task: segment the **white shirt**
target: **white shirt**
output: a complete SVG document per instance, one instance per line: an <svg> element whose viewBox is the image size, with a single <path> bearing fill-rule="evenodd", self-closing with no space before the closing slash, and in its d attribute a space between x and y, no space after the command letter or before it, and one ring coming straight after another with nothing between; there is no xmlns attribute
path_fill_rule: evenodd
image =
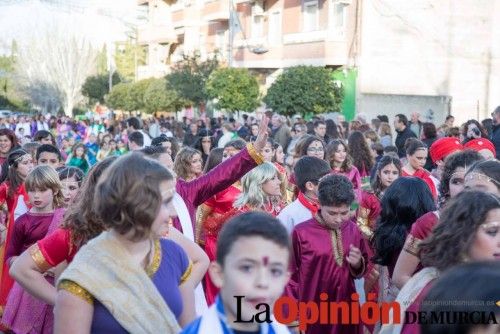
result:
<svg viewBox="0 0 500 334"><path fill-rule="evenodd" d="M304 206L297 198L296 200L291 203L284 208L276 218L285 226L290 235L291 234L295 226L299 224L308 220L312 219L312 215L311 211Z"/></svg>
<svg viewBox="0 0 500 334"><path fill-rule="evenodd" d="M142 129L138 131L143 134L144 139L144 143L143 147L149 146L151 145L151 141L152 141L150 136L146 132L145 133Z"/></svg>

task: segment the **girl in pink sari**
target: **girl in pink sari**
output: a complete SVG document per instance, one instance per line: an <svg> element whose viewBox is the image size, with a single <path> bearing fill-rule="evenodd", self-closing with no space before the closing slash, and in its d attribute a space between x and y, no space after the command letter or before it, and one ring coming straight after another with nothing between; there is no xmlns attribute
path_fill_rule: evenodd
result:
<svg viewBox="0 0 500 334"><path fill-rule="evenodd" d="M361 196L361 185L362 187L361 176L359 170L353 165L351 157L348 152L348 147L344 141L340 139L335 139L329 143L326 149L326 155L332 169L332 174L338 174L346 176L350 180L353 185L354 190L356 197L356 201L359 203Z"/></svg>

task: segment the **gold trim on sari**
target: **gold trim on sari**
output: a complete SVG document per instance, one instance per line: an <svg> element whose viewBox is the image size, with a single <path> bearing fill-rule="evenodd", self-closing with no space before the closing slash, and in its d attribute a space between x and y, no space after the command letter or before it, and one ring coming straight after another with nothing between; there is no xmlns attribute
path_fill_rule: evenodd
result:
<svg viewBox="0 0 500 334"><path fill-rule="evenodd" d="M29 253L31 257L35 263L42 273L46 272L46 271L52 267L46 260L43 254L39 248L37 243L36 243L29 247Z"/></svg>

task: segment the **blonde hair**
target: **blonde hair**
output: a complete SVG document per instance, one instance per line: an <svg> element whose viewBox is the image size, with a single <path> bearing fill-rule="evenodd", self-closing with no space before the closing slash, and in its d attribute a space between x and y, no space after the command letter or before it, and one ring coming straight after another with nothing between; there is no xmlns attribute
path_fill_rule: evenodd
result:
<svg viewBox="0 0 500 334"><path fill-rule="evenodd" d="M265 203L268 197L262 189L262 185L273 178L278 175L278 171L272 163L268 162L264 162L264 163L256 167L244 176L241 181L242 187L242 191L234 203L234 207L241 208L247 205L253 208L261 208Z"/></svg>
<svg viewBox="0 0 500 334"><path fill-rule="evenodd" d="M38 190L43 191L50 189L53 191L53 204L54 208L62 207L64 202L64 197L62 193L62 185L58 174L54 168L50 166L46 165L41 165L34 168L28 175L25 181L25 187L27 191L34 191Z"/></svg>
<svg viewBox="0 0 500 334"><path fill-rule="evenodd" d="M379 132L380 136L388 135L392 135L391 131L391 127L390 127L389 123L385 122L381 122L379 129Z"/></svg>

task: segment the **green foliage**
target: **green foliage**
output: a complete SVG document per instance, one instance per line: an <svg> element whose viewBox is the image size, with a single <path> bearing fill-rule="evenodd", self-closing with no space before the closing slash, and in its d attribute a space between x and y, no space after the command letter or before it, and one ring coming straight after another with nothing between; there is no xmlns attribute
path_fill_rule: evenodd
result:
<svg viewBox="0 0 500 334"><path fill-rule="evenodd" d="M109 72L104 74L98 75L88 77L82 87L82 94L89 99L90 104L93 104L97 102L104 103L104 97L109 91ZM112 84L113 86L121 82L120 75L115 72L112 77Z"/></svg>
<svg viewBox="0 0 500 334"><path fill-rule="evenodd" d="M132 104L129 97L129 92L132 85L131 83L120 83L114 86L109 94L105 96L105 101L110 108L123 110L128 111L134 110L130 108Z"/></svg>
<svg viewBox="0 0 500 334"><path fill-rule="evenodd" d="M143 47L134 43L133 41L129 40L129 41L116 44L116 48L115 59L116 69L121 75L124 81L130 82L135 80L136 66L144 65L146 61L146 49Z"/></svg>
<svg viewBox="0 0 500 334"><path fill-rule="evenodd" d="M198 105L206 102L209 97L205 88L206 82L213 71L218 68L219 64L217 57L215 57L202 62L199 54L195 54L194 56L189 56L185 55L181 61L175 65L171 73L166 77L168 82L181 98L195 105Z"/></svg>
<svg viewBox="0 0 500 334"><path fill-rule="evenodd" d="M129 95L130 105L128 111L136 111L145 109L144 99L145 93L151 83L157 79L151 78L148 79L141 80L132 84L129 91Z"/></svg>
<svg viewBox="0 0 500 334"><path fill-rule="evenodd" d="M235 68L222 68L214 71L210 76L206 86L206 90L209 97L217 99L216 108L223 109L233 112L240 111L252 111L259 106L259 86L255 77L250 74L248 70L243 68L239 69Z"/></svg>
<svg viewBox="0 0 500 334"><path fill-rule="evenodd" d="M343 94L342 89L335 84L330 70L322 67L304 66L296 66L285 70L270 87L264 100L265 103L276 112L285 115L292 116L296 114L300 114L304 117L311 114L316 114L341 111L341 106Z"/></svg>
<svg viewBox="0 0 500 334"><path fill-rule="evenodd" d="M167 83L166 79L156 79L150 83L144 94L144 107L145 111L149 113L153 113L159 111L176 111L179 106L179 98L177 94Z"/></svg>

